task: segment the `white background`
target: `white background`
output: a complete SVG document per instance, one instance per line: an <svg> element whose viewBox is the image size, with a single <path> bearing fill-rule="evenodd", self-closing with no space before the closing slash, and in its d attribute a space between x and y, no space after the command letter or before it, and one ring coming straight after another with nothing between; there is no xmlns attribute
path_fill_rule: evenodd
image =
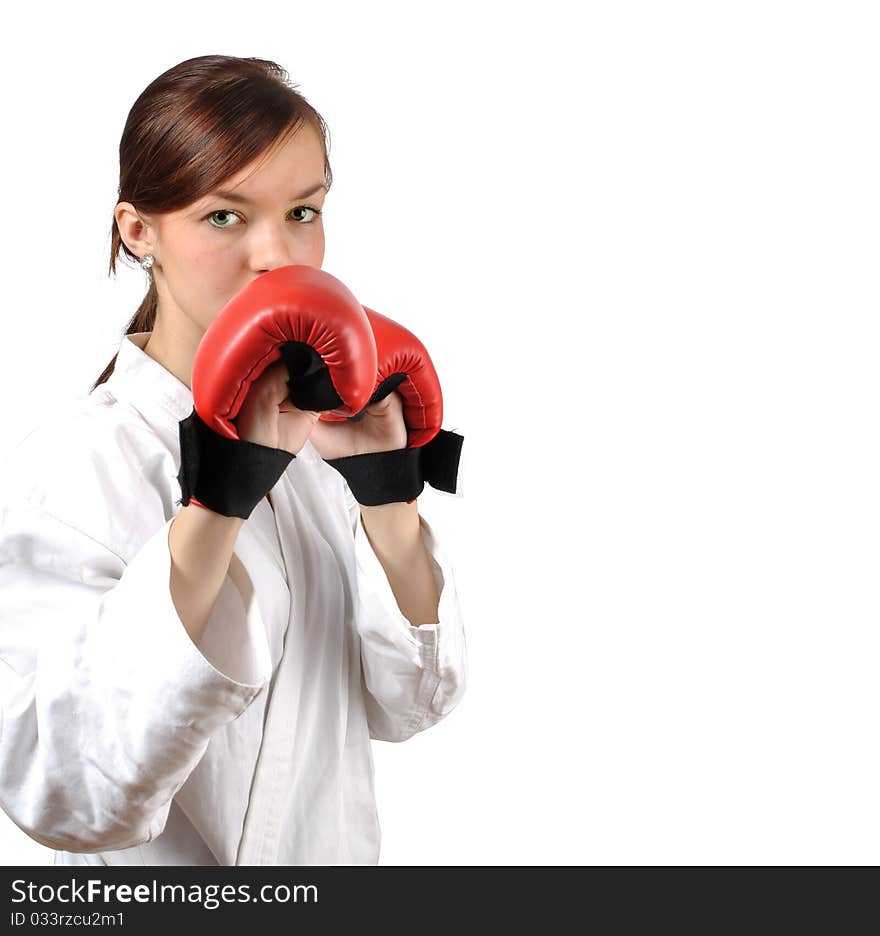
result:
<svg viewBox="0 0 880 936"><path fill-rule="evenodd" d="M463 497L426 492L419 505L449 549L465 614L470 662L467 696L444 722L403 744L374 743L383 864L603 864L876 863L880 857L878 750L878 226L880 41L871 3L695 2L397 3L93 4L14 14L0 58L4 111L0 389L6 402L0 458L62 398L85 394L114 352L147 282L137 267L108 278L109 235L118 179L118 143L128 110L151 79L185 58L211 53L266 57L280 63L330 125L334 185L325 205L326 269L343 280L363 302L408 325L427 345L443 384L446 426L464 434L467 459ZM0 860L6 864L51 864L52 854L0 815Z"/></svg>

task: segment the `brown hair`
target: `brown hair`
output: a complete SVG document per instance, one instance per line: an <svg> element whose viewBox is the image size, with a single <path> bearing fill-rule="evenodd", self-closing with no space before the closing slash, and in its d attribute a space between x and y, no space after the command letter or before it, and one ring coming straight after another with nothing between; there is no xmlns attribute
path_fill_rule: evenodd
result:
<svg viewBox="0 0 880 936"><path fill-rule="evenodd" d="M282 67L268 60L208 54L183 61L160 75L143 91L130 109L119 145L120 172L117 201L126 201L145 213L161 213L183 208L209 193L230 176L244 168L277 141L296 130L307 120L319 133L324 148L326 189L333 183L329 160L329 131L322 117L297 90ZM158 296L151 272L148 291L128 325L125 335L153 330ZM141 261L123 243L114 214L111 230L110 273L114 274L120 249L134 262ZM114 369L116 354L91 389L106 381Z"/></svg>

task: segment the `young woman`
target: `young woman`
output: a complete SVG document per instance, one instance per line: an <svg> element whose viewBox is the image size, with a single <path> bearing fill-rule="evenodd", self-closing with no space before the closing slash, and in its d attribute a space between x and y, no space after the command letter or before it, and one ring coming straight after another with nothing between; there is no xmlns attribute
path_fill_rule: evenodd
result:
<svg viewBox="0 0 880 936"><path fill-rule="evenodd" d="M197 504L181 505L179 423L192 413L191 366L200 340L221 308L258 275L291 264L320 267L325 252L321 213L331 182L324 122L272 61L205 55L177 65L149 84L129 113L120 144L119 198L112 227L111 272L120 250L148 270L149 289L114 357L89 393L28 435L6 461L0 506L0 799L5 812L32 838L56 850L55 864L209 865L377 863L380 844L370 740L402 741L436 723L458 703L465 689L466 645L451 565L414 501L361 507L341 475L324 459L403 447L407 437L397 392L369 408L363 420L331 423L290 405L283 366L271 366L251 387L236 423L241 439L288 451L296 457L247 518L225 516Z"/></svg>

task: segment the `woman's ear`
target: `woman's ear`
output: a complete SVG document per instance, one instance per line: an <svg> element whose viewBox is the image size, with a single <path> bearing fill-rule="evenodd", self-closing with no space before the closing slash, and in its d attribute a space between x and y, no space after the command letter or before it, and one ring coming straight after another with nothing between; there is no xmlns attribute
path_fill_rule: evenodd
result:
<svg viewBox="0 0 880 936"><path fill-rule="evenodd" d="M152 253L154 249L154 240L148 221L138 212L130 202L120 202L115 206L114 213L121 239L130 252L140 257Z"/></svg>

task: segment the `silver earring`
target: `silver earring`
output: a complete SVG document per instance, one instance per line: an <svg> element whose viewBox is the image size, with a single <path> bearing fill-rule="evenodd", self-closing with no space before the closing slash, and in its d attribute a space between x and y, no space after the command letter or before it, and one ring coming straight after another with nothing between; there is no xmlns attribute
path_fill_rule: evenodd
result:
<svg viewBox="0 0 880 936"><path fill-rule="evenodd" d="M148 254L141 260L140 265L143 270L148 271L150 270L154 262L154 258L152 254Z"/></svg>

